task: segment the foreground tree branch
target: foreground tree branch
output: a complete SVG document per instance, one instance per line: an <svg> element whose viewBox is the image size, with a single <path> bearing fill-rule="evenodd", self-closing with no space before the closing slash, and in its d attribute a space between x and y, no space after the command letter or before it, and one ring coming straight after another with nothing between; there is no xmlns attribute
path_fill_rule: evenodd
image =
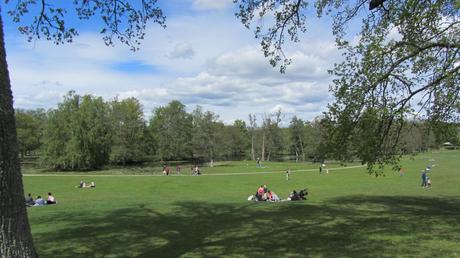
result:
<svg viewBox="0 0 460 258"><path fill-rule="evenodd" d="M336 38L337 47L342 51L344 61L335 65L330 71L334 79L329 89L336 99L330 105L324 122L328 131L329 152L331 156L343 160L358 158L369 165L369 171L379 173L384 164L390 164L397 169L400 152L398 148L400 130L407 121L428 120L433 127L460 122L457 106L459 102L460 84L460 72L458 68L460 61L460 3L455 0L428 1L394 0L377 1L371 0L336 1L332 0L316 0L314 8L318 16L329 15L334 19L332 31ZM251 27L251 22L265 18L274 22L264 28L257 26L255 32L256 39L263 35L271 35L260 39L265 56L270 58L270 63L284 71L289 62L280 63L281 59L278 54L287 42L285 38L295 42L299 41L298 33L306 31L307 27L304 14L312 9L307 1L263 0L259 1L235 0L239 5L240 12L236 15L246 27ZM357 34L348 34L347 28L351 21L361 19L361 31ZM300 14L303 19L300 23L290 22L278 18L293 19L293 11ZM288 8L295 4L301 9ZM366 2L373 11L368 12Z"/></svg>

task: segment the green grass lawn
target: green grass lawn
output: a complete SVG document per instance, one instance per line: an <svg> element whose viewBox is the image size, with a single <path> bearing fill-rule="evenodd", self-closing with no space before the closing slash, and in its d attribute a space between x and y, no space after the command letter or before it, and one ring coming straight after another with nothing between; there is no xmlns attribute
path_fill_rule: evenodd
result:
<svg viewBox="0 0 460 258"><path fill-rule="evenodd" d="M460 151L444 151L424 154L402 161L407 174L403 176L389 170L384 177L369 176L365 169L352 164L346 169L334 170L339 165L329 164L329 175L318 175L318 164L264 163L265 168L256 168L254 162L224 162L213 168L203 168L204 176L147 176L151 173L158 174L156 170L144 171L139 176L125 176L123 171L107 171L91 172L61 176L42 175L24 177L25 192L44 196L48 191L53 192L58 201L58 205L28 208L34 240L41 257L214 257L218 256L235 257L253 257L261 255L271 257L460 257ZM265 184L284 199L291 190L308 187L310 192L309 199L303 202L257 203L248 202L247 197L255 192L260 184ZM431 189L420 188L420 171L432 160L437 164L429 175L434 183ZM97 182L97 189L78 189L74 187L81 180ZM293 170L290 181L286 181L284 172L288 166ZM183 168L188 173L190 168Z"/></svg>

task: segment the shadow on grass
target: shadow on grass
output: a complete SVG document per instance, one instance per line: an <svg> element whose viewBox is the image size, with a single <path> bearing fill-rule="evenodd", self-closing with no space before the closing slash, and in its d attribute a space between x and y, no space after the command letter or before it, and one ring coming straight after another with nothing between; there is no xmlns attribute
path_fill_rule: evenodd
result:
<svg viewBox="0 0 460 258"><path fill-rule="evenodd" d="M460 199L365 196L352 196L332 200L323 205L311 205L307 202L223 204L196 202L175 202L175 211L168 213L157 213L155 209L143 205L130 209L119 209L107 214L92 216L81 214L67 214L52 219L61 227L49 233L33 234L41 257L203 257L229 256L250 257L261 255L272 257L298 257L312 256L333 257L338 256L358 257L407 256L426 257L431 256L452 257L460 254L460 248L457 244L460 240Z"/></svg>

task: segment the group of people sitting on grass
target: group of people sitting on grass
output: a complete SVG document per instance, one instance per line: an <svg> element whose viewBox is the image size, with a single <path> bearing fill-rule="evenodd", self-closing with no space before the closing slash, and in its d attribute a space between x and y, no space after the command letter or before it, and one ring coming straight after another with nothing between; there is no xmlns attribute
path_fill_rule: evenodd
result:
<svg viewBox="0 0 460 258"><path fill-rule="evenodd" d="M306 196L308 195L308 191L305 187L305 189L301 189L298 193L296 190L294 190L290 193L288 198L286 199L289 200L293 201L302 200L306 200Z"/></svg>
<svg viewBox="0 0 460 258"><path fill-rule="evenodd" d="M268 189L266 185L261 185L257 190L255 194L248 197L249 202L250 201L268 201L272 202L283 201L291 201L306 200L306 196L308 195L308 192L306 188L301 190L298 193L295 189L290 193L288 198L284 200L280 199L278 195L272 191Z"/></svg>
<svg viewBox="0 0 460 258"><path fill-rule="evenodd" d="M25 204L27 207L38 206L48 205L57 204L57 202L55 198L52 194L51 191L50 193L49 191L47 200L44 200L39 194L35 200L34 200L30 192L25 198Z"/></svg>
<svg viewBox="0 0 460 258"><path fill-rule="evenodd" d="M92 182L88 184L86 183L82 180L81 180L79 184L79 185L76 186L76 188L95 188L96 186L94 181L92 181Z"/></svg>
<svg viewBox="0 0 460 258"><path fill-rule="evenodd" d="M270 201L274 202L276 201L280 201L280 199L276 193L268 189L266 185L261 185L258 189L254 197L256 201Z"/></svg>

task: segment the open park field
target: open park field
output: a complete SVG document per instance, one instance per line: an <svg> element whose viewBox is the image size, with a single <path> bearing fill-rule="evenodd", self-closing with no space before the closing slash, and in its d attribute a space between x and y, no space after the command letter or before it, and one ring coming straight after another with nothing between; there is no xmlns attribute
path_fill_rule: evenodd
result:
<svg viewBox="0 0 460 258"><path fill-rule="evenodd" d="M352 164L347 167L335 169L339 165L328 164L329 174L318 175L318 164L304 163L264 163L264 168L256 168L255 162L235 162L219 163L215 168L203 168L203 176L189 176L189 168L183 170L183 176L162 176L149 174L131 175L125 171L105 171L65 174L24 174L25 192L45 196L47 192L52 192L58 201L57 205L27 208L35 243L41 257L258 257L460 257L460 151L440 151L421 154L412 158L405 158L402 163L406 172L404 177L393 171L386 171L384 178L368 175L365 168ZM307 201L270 203L266 202L248 202L247 197L255 192L260 184L265 184L282 198L286 198L290 191L307 187L310 193ZM429 175L434 185L430 190L420 187L420 172L431 162L435 165ZM96 182L96 189L75 189L80 180ZM288 166L293 171L289 182L285 178L285 171Z"/></svg>

